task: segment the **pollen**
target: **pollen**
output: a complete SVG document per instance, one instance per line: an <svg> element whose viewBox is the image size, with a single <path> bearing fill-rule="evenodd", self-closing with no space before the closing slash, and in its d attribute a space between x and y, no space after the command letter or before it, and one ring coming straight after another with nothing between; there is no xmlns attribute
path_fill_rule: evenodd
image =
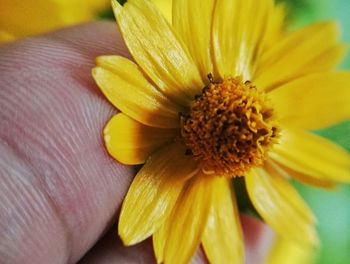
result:
<svg viewBox="0 0 350 264"><path fill-rule="evenodd" d="M182 140L187 149L186 153L193 156L196 160L200 161L203 172L210 174L214 173L218 175L230 177L242 176L246 173L253 167L261 166L267 157L268 150L278 141L279 130L274 116L273 109L268 105L268 101L264 92L260 91L249 81L244 82L239 78L228 78L220 82L214 82L210 77L210 82L195 99L192 104L189 114L181 116L181 132Z"/></svg>

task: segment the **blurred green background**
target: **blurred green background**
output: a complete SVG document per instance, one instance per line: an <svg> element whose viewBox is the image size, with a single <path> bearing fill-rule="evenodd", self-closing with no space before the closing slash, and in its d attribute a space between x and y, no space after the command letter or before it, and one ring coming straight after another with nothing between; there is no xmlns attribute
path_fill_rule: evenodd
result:
<svg viewBox="0 0 350 264"><path fill-rule="evenodd" d="M350 263L350 185L345 185L339 186L334 192L330 192L305 186L295 182L295 185L313 210L319 221L318 231L322 242L322 247L318 253L316 264L346 264ZM292 28L298 28L317 21L326 20L337 20L342 29L342 38L345 43L350 44L350 0L281 0L278 2L285 2L289 5L291 13L289 18ZM334 127L314 132L339 144L350 152L350 122L345 122ZM350 52L344 61L340 68L350 70Z"/></svg>

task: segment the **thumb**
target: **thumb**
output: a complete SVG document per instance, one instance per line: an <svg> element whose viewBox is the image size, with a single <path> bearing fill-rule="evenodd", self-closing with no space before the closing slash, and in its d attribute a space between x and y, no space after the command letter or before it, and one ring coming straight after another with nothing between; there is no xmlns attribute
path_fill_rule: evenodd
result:
<svg viewBox="0 0 350 264"><path fill-rule="evenodd" d="M96 56L104 54L115 54L128 55L114 24L100 22L69 29L4 46L0 50L0 128L0 227L0 259L7 263L57 263L76 262L96 241L111 223L130 183L134 173L130 167L119 165L108 156L104 148L101 133L105 123L115 111L100 94L93 81L90 73Z"/></svg>

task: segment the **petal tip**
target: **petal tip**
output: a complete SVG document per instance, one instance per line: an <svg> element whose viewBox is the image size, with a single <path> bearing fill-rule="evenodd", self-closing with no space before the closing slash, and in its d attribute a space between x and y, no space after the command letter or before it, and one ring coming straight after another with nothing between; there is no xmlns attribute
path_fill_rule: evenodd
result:
<svg viewBox="0 0 350 264"><path fill-rule="evenodd" d="M97 66L99 66L103 65L103 61L104 62L106 57L108 56L105 55L100 56L96 57L95 62Z"/></svg>
<svg viewBox="0 0 350 264"><path fill-rule="evenodd" d="M97 68L99 67L93 67L91 70L91 74L94 79L95 79L97 72Z"/></svg>
<svg viewBox="0 0 350 264"><path fill-rule="evenodd" d="M136 243L132 243L132 240L128 239L127 235L120 230L120 226L119 224L118 233L118 234L124 246L132 246L134 244Z"/></svg>
<svg viewBox="0 0 350 264"><path fill-rule="evenodd" d="M96 83L98 87L100 87L99 84L101 69L101 67L97 66L93 68L92 67L91 74Z"/></svg>
<svg viewBox="0 0 350 264"><path fill-rule="evenodd" d="M118 234L124 246L131 246L136 244L142 241L148 237L144 238L143 238L136 236L134 232L133 233L129 224L128 226L128 223L124 221L125 219L123 216L123 214L121 214L119 219L118 228Z"/></svg>
<svg viewBox="0 0 350 264"><path fill-rule="evenodd" d="M126 228L120 228L121 225L119 225L118 228L118 234L124 246L132 246L137 244L143 241L148 238L152 234L149 234L141 236L135 236L135 234L128 232L129 230Z"/></svg>

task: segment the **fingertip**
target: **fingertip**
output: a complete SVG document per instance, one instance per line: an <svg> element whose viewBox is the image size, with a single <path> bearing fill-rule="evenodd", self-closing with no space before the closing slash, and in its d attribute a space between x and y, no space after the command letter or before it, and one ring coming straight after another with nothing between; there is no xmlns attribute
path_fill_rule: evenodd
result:
<svg viewBox="0 0 350 264"><path fill-rule="evenodd" d="M116 218L118 209L134 175L132 167L120 165L108 155L103 145L102 133L105 123L116 111L99 92L91 76L91 69L97 56L108 54L117 54L123 56L129 55L114 22L96 22L81 25L40 36L21 40L0 48L0 68L2 73L0 80L0 126L6 128L0 130L0 139L13 148L35 173L32 180L24 187L40 195L40 203L35 200L19 199L24 193L5 193L10 202L9 209L18 214L21 220L17 224L26 240L14 237L3 242L14 249L13 259L26 259L31 263L42 262L61 247L70 263L75 262L94 244L101 234ZM54 244L56 248L47 248L39 254L29 253L39 238L41 245ZM30 204L42 204L42 213L30 215L24 207ZM10 183L16 185L28 179L22 173L18 179L10 178ZM58 234L50 233L42 234L36 230L64 230ZM7 221L6 215L1 215L1 221ZM25 247L28 251L18 252ZM0 194L4 187L0 185ZM12 170L18 169L14 165Z"/></svg>

